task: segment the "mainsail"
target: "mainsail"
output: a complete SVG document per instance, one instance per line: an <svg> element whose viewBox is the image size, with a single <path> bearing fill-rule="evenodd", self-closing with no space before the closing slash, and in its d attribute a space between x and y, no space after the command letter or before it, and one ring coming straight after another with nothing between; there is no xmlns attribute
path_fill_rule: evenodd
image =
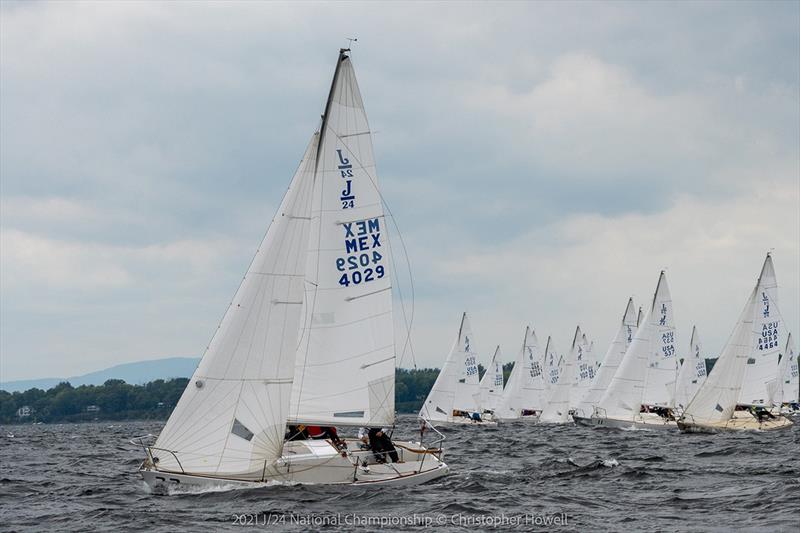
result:
<svg viewBox="0 0 800 533"><path fill-rule="evenodd" d="M685 408L706 379L706 366L705 359L702 355L699 335L695 326L692 331L689 352L685 358L679 372L676 387L674 404L681 410Z"/></svg>
<svg viewBox="0 0 800 533"><path fill-rule="evenodd" d="M457 337L441 370L420 411L419 416L432 421L447 421L452 420L454 410L469 412L474 412L478 410L475 398L479 393L479 375L477 361L477 355L474 350L474 340L467 314L463 313Z"/></svg>
<svg viewBox="0 0 800 533"><path fill-rule="evenodd" d="M539 353L538 341L532 329L529 325L526 329L522 347L519 352L504 390L498 409L498 417L508 419L519 418L526 411L540 411L543 406L543 396L545 392L544 377L542 358Z"/></svg>
<svg viewBox="0 0 800 533"><path fill-rule="evenodd" d="M588 417L592 415L595 407L608 387L619 366L621 361L631 342L637 327L637 317L632 298L629 298L620 326L588 390L577 408L577 413L581 416Z"/></svg>
<svg viewBox="0 0 800 533"><path fill-rule="evenodd" d="M480 381L480 405L481 411L494 411L498 406L503 395L503 390L504 380L502 358L499 345L498 345L482 379Z"/></svg>
<svg viewBox="0 0 800 533"><path fill-rule="evenodd" d="M394 388L395 356L388 240L381 196L379 192L370 131L361 96L350 59L343 51L339 57L321 127L319 153L316 160L309 243L306 261L303 327L296 355L289 421L327 425L359 425L370 426L391 425L394 420Z"/></svg>
<svg viewBox="0 0 800 533"><path fill-rule="evenodd" d="M772 402L772 397L777 387L778 376L777 372L779 352L782 348L780 338L785 327L777 303L777 284L772 256L768 253L762 268L758 284L760 308L759 314L755 318L756 336L753 348L745 366L738 404L745 405L770 406Z"/></svg>
<svg viewBox="0 0 800 533"><path fill-rule="evenodd" d="M286 194L243 280L193 376L157 440L154 449L172 451L158 453L159 467L208 475L234 474L238 477L260 476L266 464L281 456L293 377L295 353L300 325L313 180L319 135L315 133Z"/></svg>
<svg viewBox="0 0 800 533"><path fill-rule="evenodd" d="M577 370L576 368L577 379L574 390L570 393L570 409L575 410L581 400L588 391L595 376L597 367L593 352L593 343L590 343L584 333L581 338L581 342L578 348L576 359Z"/></svg>
<svg viewBox="0 0 800 533"><path fill-rule="evenodd" d="M567 423L570 419L570 411L571 395L577 379L576 371L578 354L583 352L583 341L580 328L578 325L574 336L571 349L565 360L557 382L553 386L552 391L546 405L545 405L539 418L539 422L560 424Z"/></svg>
<svg viewBox="0 0 800 533"><path fill-rule="evenodd" d="M651 305L636 331L635 335L607 389L598 403L596 410L599 416L610 418L632 420L639 412L643 404L651 405L669 403L670 395L662 389L674 384L674 367L671 371L673 375L671 379L661 376L661 369L666 368L670 358L674 359L674 330L671 298L665 274L662 270ZM650 378L654 370L660 374ZM659 366L654 366L657 361Z"/></svg>

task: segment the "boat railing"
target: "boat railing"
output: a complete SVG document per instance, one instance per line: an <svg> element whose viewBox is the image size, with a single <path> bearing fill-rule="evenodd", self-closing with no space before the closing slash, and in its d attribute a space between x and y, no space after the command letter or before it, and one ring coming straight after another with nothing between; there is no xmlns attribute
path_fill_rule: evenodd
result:
<svg viewBox="0 0 800 533"><path fill-rule="evenodd" d="M182 474L186 474L179 459L174 451L167 449L154 446L156 440L156 436L149 434L147 435L135 437L129 440L131 444L142 447L150 463L155 470L158 470L158 458L152 454L153 450L165 452L169 453L175 460Z"/></svg>
<svg viewBox="0 0 800 533"><path fill-rule="evenodd" d="M420 444L423 449L428 450L440 461L444 450L443 443L446 438L430 421L420 417L422 423L420 427ZM427 443L425 441L425 429L431 429L436 435L434 439ZM427 455L427 453L424 453L420 462L420 471Z"/></svg>

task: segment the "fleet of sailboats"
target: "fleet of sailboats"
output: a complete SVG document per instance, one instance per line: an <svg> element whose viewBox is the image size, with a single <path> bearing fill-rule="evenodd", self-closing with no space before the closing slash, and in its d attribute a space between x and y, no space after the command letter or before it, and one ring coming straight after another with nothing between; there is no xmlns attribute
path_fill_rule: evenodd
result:
<svg viewBox="0 0 800 533"><path fill-rule="evenodd" d="M341 49L319 127L311 136L300 164L258 250L186 390L159 435L136 438L147 454L139 472L150 486L266 483L273 482L340 484L418 484L446 475L441 436L433 424L490 425L528 421L538 424L576 424L600 428L710 432L783 429L793 424L786 414L795 412L800 394L797 353L779 309L775 271L770 254L724 348L709 374L696 325L685 353L678 349L672 299L664 270L660 273L653 296L644 311L629 298L612 342L601 359L579 325L575 330L569 352L560 354L550 336L542 350L534 330L528 325L506 382L500 346L495 349L481 377L475 340L467 312L463 313L455 340L418 415L438 439L426 446L423 439L392 442L386 435L394 426L396 353L392 293L391 251L376 170L370 129L348 49ZM337 428L361 428L364 439L338 438ZM390 442L383 452L376 449L373 436Z"/></svg>

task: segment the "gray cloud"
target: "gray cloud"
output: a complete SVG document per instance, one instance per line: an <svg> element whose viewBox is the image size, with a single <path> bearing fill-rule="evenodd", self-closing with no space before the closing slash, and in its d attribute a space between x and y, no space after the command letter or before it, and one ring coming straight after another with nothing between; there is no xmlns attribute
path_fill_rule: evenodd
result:
<svg viewBox="0 0 800 533"><path fill-rule="evenodd" d="M795 3L479 3L469 4L85 3L2 3L0 9L0 145L3 317L0 334L3 379L75 374L125 360L201 353L269 221L322 109L337 48L351 35L360 38L353 55L372 126L382 184L408 244L417 288L416 350L420 364L439 365L463 307L475 313L474 330L486 349L499 341L516 347L526 321L533 321L539 335L555 334L563 348L577 320L604 346L630 292L646 300L660 268L669 266L681 328L697 322L709 351L721 348L737 309L765 251L775 246L784 315L797 332L800 146L800 7Z"/></svg>

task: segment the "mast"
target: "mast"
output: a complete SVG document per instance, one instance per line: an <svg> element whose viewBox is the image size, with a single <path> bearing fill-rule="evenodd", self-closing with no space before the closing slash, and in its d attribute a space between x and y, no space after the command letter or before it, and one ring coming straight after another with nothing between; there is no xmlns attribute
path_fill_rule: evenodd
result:
<svg viewBox="0 0 800 533"><path fill-rule="evenodd" d="M345 54L351 50L348 48L340 48L338 57L328 96L326 102L325 109L321 119L319 143L317 144L321 147L325 138L331 105L334 93L341 69L341 65L345 59L349 59L349 56ZM316 178L320 159L318 151L316 159L314 172Z"/></svg>

